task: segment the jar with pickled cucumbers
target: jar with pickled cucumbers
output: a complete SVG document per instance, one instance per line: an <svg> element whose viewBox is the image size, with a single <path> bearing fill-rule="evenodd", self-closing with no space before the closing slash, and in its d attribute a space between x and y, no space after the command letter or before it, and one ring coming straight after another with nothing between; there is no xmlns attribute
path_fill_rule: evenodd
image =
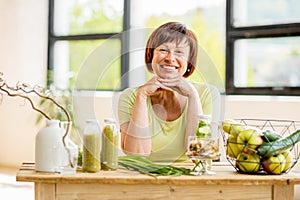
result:
<svg viewBox="0 0 300 200"><path fill-rule="evenodd" d="M85 172L96 172L100 171L101 167L100 161L101 141L101 131L99 127L98 121L95 119L88 119L87 121L86 119L86 124L83 135L83 144L82 165L82 170Z"/></svg>
<svg viewBox="0 0 300 200"><path fill-rule="evenodd" d="M212 136L211 125L211 115L199 114L198 117L198 125L196 133L196 136L206 138L210 138Z"/></svg>
<svg viewBox="0 0 300 200"><path fill-rule="evenodd" d="M119 134L119 130L115 119L110 118L106 118L105 120L104 118L104 124L105 122L102 132L102 140L101 161L101 169L106 170L116 170L118 167L118 154Z"/></svg>
<svg viewBox="0 0 300 200"><path fill-rule="evenodd" d="M196 136L200 138L210 138L212 137L211 122L211 115L201 114L199 114L198 117L198 127L196 132ZM212 161L212 159L207 159L206 163L207 165L207 169L211 169Z"/></svg>

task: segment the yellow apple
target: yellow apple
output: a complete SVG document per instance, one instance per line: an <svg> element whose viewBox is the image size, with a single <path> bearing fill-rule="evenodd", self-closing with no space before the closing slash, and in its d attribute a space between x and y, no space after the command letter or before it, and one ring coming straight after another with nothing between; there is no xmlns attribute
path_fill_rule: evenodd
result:
<svg viewBox="0 0 300 200"><path fill-rule="evenodd" d="M241 131L238 136L237 139L238 148L242 151L249 154L254 153L255 153L256 148L262 144L263 144L263 140L261 136L261 133L256 129L248 129Z"/></svg>
<svg viewBox="0 0 300 200"><path fill-rule="evenodd" d="M230 134L230 130L231 130L233 125L243 125L235 120L231 119L225 119L222 124L222 128L224 132L225 130L225 132Z"/></svg>
<svg viewBox="0 0 300 200"><path fill-rule="evenodd" d="M285 167L285 159L284 155L280 154L276 155L275 155L268 158L263 159L262 161L262 165L265 171L269 174L281 174L283 171Z"/></svg>
<svg viewBox="0 0 300 200"><path fill-rule="evenodd" d="M237 137L240 133L241 132L247 129L247 126L242 124L233 124L231 127L230 131L230 135L235 136L233 137Z"/></svg>
<svg viewBox="0 0 300 200"><path fill-rule="evenodd" d="M295 161L294 162L294 158L292 152L288 151L283 152L282 154L285 158L285 165L283 171L284 172L285 172L290 169Z"/></svg>
<svg viewBox="0 0 300 200"><path fill-rule="evenodd" d="M231 126L231 124L235 123L235 121L231 119L225 119L222 123L222 127L223 131L226 131L224 132L229 133Z"/></svg>
<svg viewBox="0 0 300 200"><path fill-rule="evenodd" d="M248 154L241 152L237 157L236 161L236 165L240 171L241 170L242 172L251 173L255 173L259 171L260 167L260 157L256 154Z"/></svg>
<svg viewBox="0 0 300 200"><path fill-rule="evenodd" d="M228 152L226 152L228 156L233 158L237 158L238 154L241 152L239 148L238 147L237 142L237 138L231 135L228 138L227 143L227 147L226 151Z"/></svg>

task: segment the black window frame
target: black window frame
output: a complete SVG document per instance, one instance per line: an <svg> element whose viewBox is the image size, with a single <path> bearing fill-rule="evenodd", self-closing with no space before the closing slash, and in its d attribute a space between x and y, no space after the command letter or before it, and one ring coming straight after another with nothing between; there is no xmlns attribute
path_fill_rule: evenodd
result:
<svg viewBox="0 0 300 200"><path fill-rule="evenodd" d="M48 53L47 68L49 71L53 71L54 55L54 46L55 42L60 41L67 41L86 40L109 39L113 38L121 40L121 84L120 91L128 87L129 83L127 76L122 76L129 71L129 40L130 34L129 36L130 22L130 0L124 0L123 17L123 28L122 32L114 33L106 33L88 34L70 35L62 36L58 36L54 34L54 4L55 0L49 0L49 4L48 27ZM52 84L52 80L48 78L47 81L47 85ZM101 91L106 91L104 90L98 90Z"/></svg>
<svg viewBox="0 0 300 200"><path fill-rule="evenodd" d="M300 96L300 86L294 87L236 87L234 84L234 45L236 40L241 39L262 38L279 37L283 37L300 36L300 23L279 24L273 25L252 26L234 27L233 24L233 14L234 0L227 0L226 5L226 85L226 94L231 95L267 95L296 96Z"/></svg>

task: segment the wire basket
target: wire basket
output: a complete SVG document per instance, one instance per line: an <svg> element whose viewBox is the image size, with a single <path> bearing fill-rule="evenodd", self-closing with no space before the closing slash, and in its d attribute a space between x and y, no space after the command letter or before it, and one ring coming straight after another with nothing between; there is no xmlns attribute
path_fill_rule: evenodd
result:
<svg viewBox="0 0 300 200"><path fill-rule="evenodd" d="M235 119L233 120L224 120L222 123L221 131L223 138L227 159L237 172L249 174L270 174L275 175L288 173L296 164L300 155L300 142L296 143L300 140L300 133L297 132L300 130L300 121L264 119ZM293 139L285 140L288 136ZM292 143L293 145L287 146Z"/></svg>

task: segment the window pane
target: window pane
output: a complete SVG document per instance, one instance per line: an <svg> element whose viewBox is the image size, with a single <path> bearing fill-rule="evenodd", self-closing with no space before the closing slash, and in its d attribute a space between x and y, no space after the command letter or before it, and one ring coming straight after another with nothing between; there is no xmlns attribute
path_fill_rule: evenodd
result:
<svg viewBox="0 0 300 200"><path fill-rule="evenodd" d="M299 9L300 5L300 0L234 0L233 25L237 27L245 26L264 25L268 25L282 23L291 23L300 22L300 13Z"/></svg>
<svg viewBox="0 0 300 200"><path fill-rule="evenodd" d="M80 0L76 1L64 0L55 0L54 5L54 34L59 36L64 35L76 35L85 34L104 33L108 33L121 32L123 28L122 29L123 11L123 0Z"/></svg>
<svg viewBox="0 0 300 200"><path fill-rule="evenodd" d="M121 42L117 39L112 39L108 40L97 40L60 42L56 42L54 50L54 70L55 76L54 85L65 89L68 84L75 85L77 89L85 89L92 90L96 89L101 90L107 90L118 89L120 88L119 84L121 75L121 63L120 59L121 51ZM67 73L69 76L65 77Z"/></svg>
<svg viewBox="0 0 300 200"><path fill-rule="evenodd" d="M252 39L244 39L236 41L235 45L234 60L234 85L237 87L273 87L280 89L283 87L293 87L300 86L300 81L299 77L300 71L300 37L288 37L284 38L274 38Z"/></svg>

